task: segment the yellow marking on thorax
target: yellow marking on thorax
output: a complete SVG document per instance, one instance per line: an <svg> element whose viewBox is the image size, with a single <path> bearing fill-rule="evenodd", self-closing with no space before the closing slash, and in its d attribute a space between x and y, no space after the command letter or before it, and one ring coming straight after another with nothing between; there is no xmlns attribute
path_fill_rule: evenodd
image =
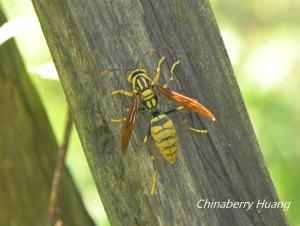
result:
<svg viewBox="0 0 300 226"><path fill-rule="evenodd" d="M140 79L136 81L138 82L137 83L140 89L142 90L144 87L142 83L141 84L141 79ZM142 79L143 81L145 80L143 79Z"/></svg>
<svg viewBox="0 0 300 226"><path fill-rule="evenodd" d="M149 88L150 89L148 89L143 92L142 92L141 96L144 97L146 97L145 101L146 100L152 98L153 94L153 90ZM148 97L149 95L150 97L151 98Z"/></svg>
<svg viewBox="0 0 300 226"><path fill-rule="evenodd" d="M147 78L145 79L151 81L151 80L149 76L148 76L146 72L145 73L141 75L145 78ZM152 83L151 84L152 86Z"/></svg>
<svg viewBox="0 0 300 226"><path fill-rule="evenodd" d="M131 80L132 82L132 89L135 90L136 90L136 77L135 77Z"/></svg>

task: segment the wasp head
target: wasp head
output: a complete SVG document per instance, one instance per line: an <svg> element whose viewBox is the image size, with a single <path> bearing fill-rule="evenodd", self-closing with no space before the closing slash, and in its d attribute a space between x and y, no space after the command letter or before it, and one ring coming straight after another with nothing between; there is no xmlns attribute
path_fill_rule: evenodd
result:
<svg viewBox="0 0 300 226"><path fill-rule="evenodd" d="M145 68L141 67L140 68L134 69L128 76L127 80L131 83L132 83L134 77L139 74L146 74L146 72Z"/></svg>

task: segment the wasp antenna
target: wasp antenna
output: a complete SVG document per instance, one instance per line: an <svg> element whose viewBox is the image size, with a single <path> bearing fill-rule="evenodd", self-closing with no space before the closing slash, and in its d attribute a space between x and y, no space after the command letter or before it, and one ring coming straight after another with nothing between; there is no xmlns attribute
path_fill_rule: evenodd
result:
<svg viewBox="0 0 300 226"><path fill-rule="evenodd" d="M136 69L141 62L148 54L156 52L156 49L152 48L148 48L146 51L140 58L136 63L135 66Z"/></svg>
<svg viewBox="0 0 300 226"><path fill-rule="evenodd" d="M147 52L151 53L156 52L156 49L152 48L148 48L147 51Z"/></svg>
<svg viewBox="0 0 300 226"><path fill-rule="evenodd" d="M127 71L131 69L124 68L124 69L115 68L113 69L104 69L100 74L101 76L105 76L109 74L110 72L119 71Z"/></svg>
<svg viewBox="0 0 300 226"><path fill-rule="evenodd" d="M106 69L104 69L100 74L101 76L105 76L109 74L110 70Z"/></svg>

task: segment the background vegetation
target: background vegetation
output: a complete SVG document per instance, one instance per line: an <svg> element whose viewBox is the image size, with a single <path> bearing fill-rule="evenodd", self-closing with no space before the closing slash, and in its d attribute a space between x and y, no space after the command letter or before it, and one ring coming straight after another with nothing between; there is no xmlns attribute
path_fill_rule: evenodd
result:
<svg viewBox="0 0 300 226"><path fill-rule="evenodd" d="M225 44L233 66L257 136L263 152L267 165L276 188L282 201L291 201L291 208L286 212L290 225L295 226L300 226L300 195L299 191L300 183L299 170L300 154L299 150L300 144L300 117L300 107L298 99L299 95L300 69L299 65L300 61L300 2L296 0L250 0L246 1L230 0L212 0L211 4L221 31ZM58 140L61 142L66 114L66 101L62 90L48 49L30 1L26 0L0 0L7 16L11 20L9 26L3 26L0 30L0 41L11 35L17 36L17 42L33 81L44 103L54 130ZM109 225L88 168L77 134L73 131L72 138L67 160L67 164L71 171L83 196L84 200L89 211L98 224L102 226Z"/></svg>

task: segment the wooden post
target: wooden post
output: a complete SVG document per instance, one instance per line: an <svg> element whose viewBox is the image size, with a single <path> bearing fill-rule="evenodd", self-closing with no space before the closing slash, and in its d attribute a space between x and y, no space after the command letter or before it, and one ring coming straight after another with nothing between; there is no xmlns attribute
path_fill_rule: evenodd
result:
<svg viewBox="0 0 300 226"><path fill-rule="evenodd" d="M43 226L48 225L48 206L51 184L58 148L56 141L45 111L40 99L36 91L29 78L22 60L15 43L13 40L9 40L0 46L0 157L1 161L0 166L0 225L16 225L28 226L39 225ZM59 197L58 213L65 226L78 226L80 225L93 226L94 224L86 211L75 185L67 170ZM0 27L6 20L0 8Z"/></svg>
<svg viewBox="0 0 300 226"><path fill-rule="evenodd" d="M222 40L208 1L202 0L166 0L162 1L146 0L64 0L32 0L40 21L74 117L79 136L111 225L115 226L124 225L198 225L287 225L282 209L258 209L252 208L248 211L242 208L221 209L217 208L197 208L197 202L201 199L220 201L256 201L260 200L279 201L266 168ZM165 81L169 76L169 68L174 61L178 59L182 62L176 69L177 81L170 87L197 99L215 113L217 119L215 123L189 113L194 127L208 128L208 135L193 134L184 128L180 114L175 114L171 117L176 126L181 147L176 164L172 166L161 160L157 163L159 172L157 197L150 196L150 187L152 168L149 153L157 150L153 144L142 145L150 119L148 112L139 114L130 145L125 156L120 153L120 126L111 123L109 119L122 116L121 109L129 106L129 98L112 96L111 91L122 88L131 90L125 75L119 71L105 78L99 75L106 68L130 68L139 57L143 55L147 48L157 48L157 54L147 57L143 62L145 67L153 73L160 57L166 56L168 67L164 65L161 82ZM161 108L167 109L174 105L160 99Z"/></svg>

